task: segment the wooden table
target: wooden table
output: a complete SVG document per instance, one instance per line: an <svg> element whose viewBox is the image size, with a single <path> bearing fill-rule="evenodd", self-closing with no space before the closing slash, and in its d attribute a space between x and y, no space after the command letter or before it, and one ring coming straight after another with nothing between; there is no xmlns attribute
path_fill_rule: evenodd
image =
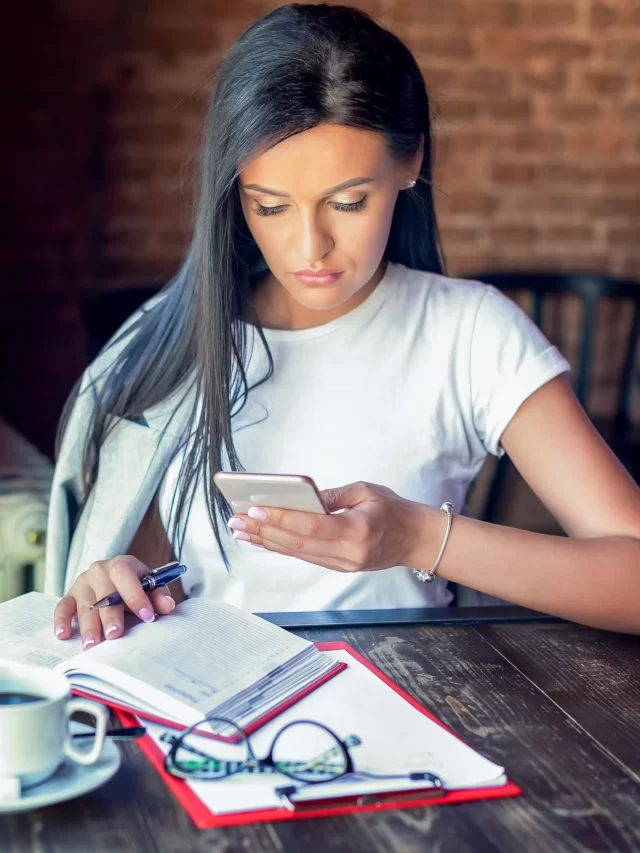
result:
<svg viewBox="0 0 640 853"><path fill-rule="evenodd" d="M594 630L562 622L521 621L471 624L463 620L450 624L329 627L298 631L315 640L346 640L430 709L472 746L507 768L509 776L525 790L519 798L198 832L135 745L123 745L123 766L113 780L90 795L44 810L0 819L0 850L4 853L39 851L46 853L256 853L356 853L444 851L458 853L619 851L640 851L640 638Z"/></svg>

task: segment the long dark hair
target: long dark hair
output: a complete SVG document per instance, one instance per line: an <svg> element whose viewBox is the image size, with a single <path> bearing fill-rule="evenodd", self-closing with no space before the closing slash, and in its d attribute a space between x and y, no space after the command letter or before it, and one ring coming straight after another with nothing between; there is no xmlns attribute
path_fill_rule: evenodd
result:
<svg viewBox="0 0 640 853"><path fill-rule="evenodd" d="M185 521L198 478L202 473L208 510L225 565L230 568L220 535L216 506L226 521L232 510L213 484L211 474L218 470L244 470L234 449L231 417L244 406L250 389L245 375L246 329L240 319L250 317L265 348L269 367L261 383L273 374L273 360L251 301L256 272L265 264L242 213L237 179L242 165L290 136L329 122L381 134L391 155L402 159L415 154L424 138L424 157L415 189L399 192L384 258L417 270L444 272L433 202L429 102L422 74L411 52L395 35L378 25L366 13L347 6L293 4L279 8L253 23L237 40L219 66L206 123L199 196L192 241L180 271L163 290L162 297L144 312L128 331L132 333L99 382L93 384L94 408L83 459L84 500L95 484L100 450L114 416L136 420L151 407L193 382L197 400L176 490L175 520ZM77 391L68 402L57 437L59 446Z"/></svg>

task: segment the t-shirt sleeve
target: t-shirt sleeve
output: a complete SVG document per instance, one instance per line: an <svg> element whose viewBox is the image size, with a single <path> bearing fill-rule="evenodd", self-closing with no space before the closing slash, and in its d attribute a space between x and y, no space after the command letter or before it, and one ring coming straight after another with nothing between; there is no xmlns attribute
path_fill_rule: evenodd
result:
<svg viewBox="0 0 640 853"><path fill-rule="evenodd" d="M523 310L514 302L492 286L485 286L485 291L480 299L471 336L470 371L471 402L475 429L487 452L500 457L505 452L499 443L503 432L523 402L538 389L555 377L570 370L570 365Z"/></svg>

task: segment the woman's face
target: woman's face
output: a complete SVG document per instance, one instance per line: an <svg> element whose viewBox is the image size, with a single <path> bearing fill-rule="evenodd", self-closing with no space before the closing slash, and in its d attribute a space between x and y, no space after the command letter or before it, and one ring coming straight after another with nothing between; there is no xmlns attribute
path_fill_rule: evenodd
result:
<svg viewBox="0 0 640 853"><path fill-rule="evenodd" d="M270 269L270 273L256 293L255 305L263 325L285 328L303 328L321 324L353 309L371 293L383 274L381 262L388 238L397 195L417 176L422 159L422 149L410 163L401 163L389 155L381 136L366 131L335 125L322 125L283 141L248 164L240 173L240 197L248 226ZM328 270L340 274L310 282L295 275L304 270Z"/></svg>

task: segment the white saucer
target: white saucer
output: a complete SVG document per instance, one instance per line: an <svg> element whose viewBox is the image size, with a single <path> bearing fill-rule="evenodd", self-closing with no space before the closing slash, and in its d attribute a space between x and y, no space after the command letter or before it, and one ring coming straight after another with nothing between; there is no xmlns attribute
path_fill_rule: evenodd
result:
<svg viewBox="0 0 640 853"><path fill-rule="evenodd" d="M53 775L42 783L24 789L20 798L14 800L0 802L0 814L24 812L74 798L95 789L109 780L116 772L120 765L120 753L115 743L106 738L99 760L92 765L81 765L69 759L65 759ZM93 730L91 728L74 720L71 724L71 732L76 733Z"/></svg>

